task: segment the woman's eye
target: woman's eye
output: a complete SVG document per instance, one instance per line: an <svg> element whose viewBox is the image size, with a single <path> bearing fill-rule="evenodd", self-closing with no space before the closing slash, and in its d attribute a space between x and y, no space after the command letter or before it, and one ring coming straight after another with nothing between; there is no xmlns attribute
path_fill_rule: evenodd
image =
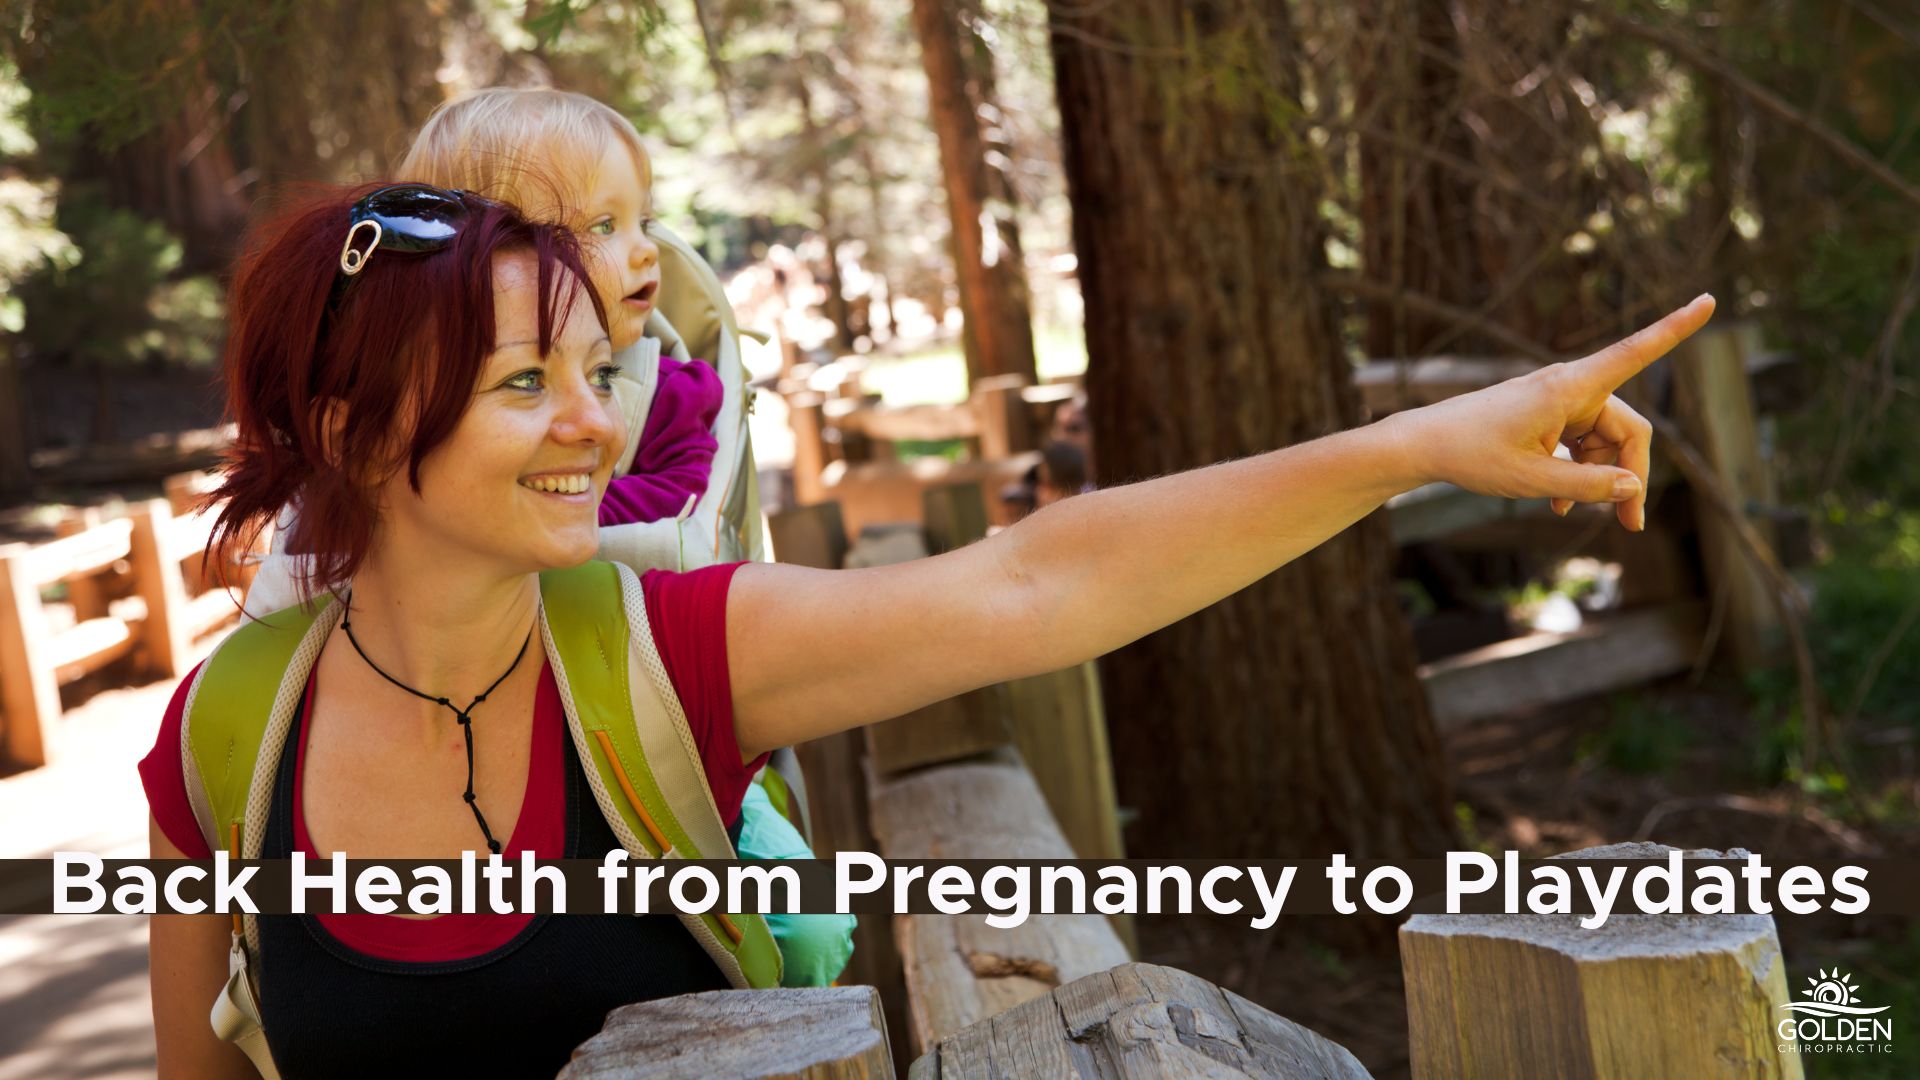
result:
<svg viewBox="0 0 1920 1080"><path fill-rule="evenodd" d="M594 385L597 389L611 390L615 381L624 370L620 365L608 363L600 366L595 369L592 376Z"/></svg>
<svg viewBox="0 0 1920 1080"><path fill-rule="evenodd" d="M535 369L530 369L511 376L502 385L506 387L520 390L535 391L541 389L542 372Z"/></svg>

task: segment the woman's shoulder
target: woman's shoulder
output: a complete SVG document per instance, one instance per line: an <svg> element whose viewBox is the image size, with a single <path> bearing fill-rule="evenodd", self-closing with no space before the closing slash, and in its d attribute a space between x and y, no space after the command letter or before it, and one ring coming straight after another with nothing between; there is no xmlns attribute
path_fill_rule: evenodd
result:
<svg viewBox="0 0 1920 1080"><path fill-rule="evenodd" d="M187 704L192 688L204 664L203 660L178 682L162 714L154 745L138 764L138 770L154 819L167 839L186 856L192 858L210 858L211 853L195 818L187 791L182 746Z"/></svg>

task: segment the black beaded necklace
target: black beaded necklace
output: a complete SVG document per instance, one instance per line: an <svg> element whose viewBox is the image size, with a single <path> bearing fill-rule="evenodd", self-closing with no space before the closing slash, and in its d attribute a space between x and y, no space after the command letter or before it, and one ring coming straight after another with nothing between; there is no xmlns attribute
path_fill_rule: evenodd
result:
<svg viewBox="0 0 1920 1080"><path fill-rule="evenodd" d="M497 854L502 851L502 844L493 837L477 804L473 784L473 741L470 711L482 702L510 676L524 657L531 640L531 630L509 668L463 709L456 706L447 698L424 693L396 679L377 665L358 643L351 631L350 617L343 615L341 626L354 650L372 670L397 687L417 697L447 708L454 713L464 734L468 774L466 787L463 797L472 812L486 840L489 852ZM350 613L352 597L349 592L343 609Z"/></svg>

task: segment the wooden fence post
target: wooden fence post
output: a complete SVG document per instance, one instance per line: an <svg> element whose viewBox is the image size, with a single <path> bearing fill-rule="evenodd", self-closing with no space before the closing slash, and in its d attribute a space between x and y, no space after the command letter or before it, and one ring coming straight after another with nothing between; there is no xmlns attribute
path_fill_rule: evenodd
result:
<svg viewBox="0 0 1920 1080"><path fill-rule="evenodd" d="M1770 467L1760 455L1756 423L1746 367L1747 357L1759 351L1758 328L1750 323L1703 331L1677 347L1671 365L1674 408L1682 428L1760 536L1772 545L1771 520L1750 513L1749 506L1770 506L1777 502ZM1723 653L1739 670L1752 671L1765 664L1782 631L1767 579L1746 554L1733 528L1713 502L1696 493L1694 503L1703 559L1713 604L1723 612Z"/></svg>
<svg viewBox="0 0 1920 1080"><path fill-rule="evenodd" d="M49 650L51 639L27 545L0 549L0 705L5 711L4 744L0 744L0 755L16 764L31 767L47 764L52 755L61 709L57 680Z"/></svg>
<svg viewBox="0 0 1920 1080"><path fill-rule="evenodd" d="M812 829L811 844L818 859L833 861L841 851L874 851L877 847L869 828L866 774L862 761L864 735L851 729L793 747L807 781L807 805ZM780 562L826 569L840 569L850 548L838 502L830 501L781 511L768 521L775 556ZM905 1027L905 982L888 918L870 917L860 919L854 931L854 954L840 983L875 987L884 1013L893 1019L893 1028ZM903 1048L895 1055L904 1064Z"/></svg>
<svg viewBox="0 0 1920 1080"><path fill-rule="evenodd" d="M789 422L795 440L792 468L795 501L803 507L823 501L826 491L821 477L828 458L825 440L824 397L817 392L803 391L788 395Z"/></svg>
<svg viewBox="0 0 1920 1080"><path fill-rule="evenodd" d="M1029 425L1027 408L1020 392L1029 383L1024 375L996 375L974 380L971 393L971 402L979 414L980 437L982 457L987 461L1003 459L1036 448L1036 441Z"/></svg>
<svg viewBox="0 0 1920 1080"><path fill-rule="evenodd" d="M776 561L826 569L839 569L843 565L849 546L839 502L829 501L783 509L768 518L768 527Z"/></svg>
<svg viewBox="0 0 1920 1080"><path fill-rule="evenodd" d="M90 576L68 581L68 598L74 609L74 615L76 624L108 614L108 603L103 583L96 578ZM93 506L68 511L56 525L56 535L62 538L78 535L101 523L100 511Z"/></svg>
<svg viewBox="0 0 1920 1080"><path fill-rule="evenodd" d="M1016 743L1079 859L1125 859L1117 815L1115 787L1096 662L1090 661L1071 668L1008 683Z"/></svg>
<svg viewBox="0 0 1920 1080"><path fill-rule="evenodd" d="M601 1031L577 1048L558 1080L620 1077L629 1080L705 1080L717 1076L753 1080L778 1077L811 1080L883 1080L896 1076L879 998L872 987L849 986L829 988L718 991L684 995L625 1006L610 1013Z"/></svg>
<svg viewBox="0 0 1920 1080"><path fill-rule="evenodd" d="M1412 1076L1417 1080L1551 1076L1575 1080L1663 1076L1801 1078L1797 1043L1782 1053L1773 1027L1789 997L1780 945L1770 915L1614 915L1597 929L1583 929L1577 915L1416 915L1401 927L1400 940L1409 1014ZM1669 847L1636 842L1589 849L1562 857L1594 859L1664 859ZM1717 852L1688 852L1698 858L1718 857Z"/></svg>
<svg viewBox="0 0 1920 1080"><path fill-rule="evenodd" d="M921 1053L959 1030L1078 978L1127 962L1131 957L1108 921L1099 915L1034 914L1018 926L996 930L983 914L896 916L896 927L906 974L912 1048ZM883 857L897 860L1060 860L1074 857L1033 778L1010 747L988 757L931 768L871 783L872 824Z"/></svg>
<svg viewBox="0 0 1920 1080"><path fill-rule="evenodd" d="M183 675L192 631L188 614L188 598L181 567L170 548L171 507L167 499L153 499L128 507L133 526L131 556L139 595L146 601L147 614L139 629L139 639L146 663L155 674L171 678Z"/></svg>
<svg viewBox="0 0 1920 1080"><path fill-rule="evenodd" d="M908 1080L972 1080L978 1076L1023 1080L1077 1076L1086 1080L1162 1080L1166 1078L1274 1080L1366 1080L1370 1076L1351 1051L1240 996L1178 969L1130 962L1080 979L944 1037L911 1067Z"/></svg>
<svg viewBox="0 0 1920 1080"><path fill-rule="evenodd" d="M963 482L928 489L922 493L923 524L930 554L939 554L960 548L985 537L988 524L985 495L981 483Z"/></svg>

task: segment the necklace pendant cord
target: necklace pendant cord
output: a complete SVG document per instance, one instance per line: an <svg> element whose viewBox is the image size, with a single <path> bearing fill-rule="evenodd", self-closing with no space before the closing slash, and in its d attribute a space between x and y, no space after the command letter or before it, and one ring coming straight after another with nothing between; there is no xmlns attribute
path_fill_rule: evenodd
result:
<svg viewBox="0 0 1920 1080"><path fill-rule="evenodd" d="M471 710L483 702L517 669L531 642L531 629L511 664L486 690L472 700L464 710L456 706L447 697L430 695L405 684L382 669L367 654L352 633L350 619L352 595L349 591L345 601L341 626L354 650L369 667L388 682L412 695L444 707L453 712L463 732L468 774L463 799L473 814L491 854L502 853L502 844L493 836L477 803L473 788L474 774L474 758Z"/></svg>

